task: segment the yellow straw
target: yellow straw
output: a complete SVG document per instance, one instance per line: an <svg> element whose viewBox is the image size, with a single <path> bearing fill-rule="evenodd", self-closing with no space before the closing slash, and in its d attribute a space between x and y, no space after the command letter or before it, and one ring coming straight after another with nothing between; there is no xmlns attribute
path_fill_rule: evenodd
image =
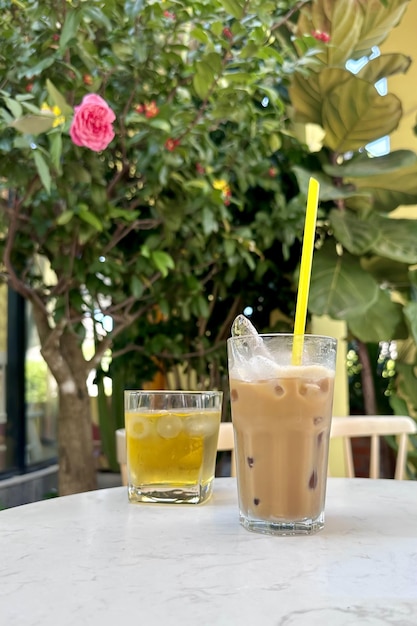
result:
<svg viewBox="0 0 417 626"><path fill-rule="evenodd" d="M297 297L294 330L294 338L292 354L292 364L296 365L300 365L302 361L303 343L303 339L306 325L307 309L314 246L319 190L319 182L313 178L310 178L308 190L306 214L303 241L301 261Z"/></svg>

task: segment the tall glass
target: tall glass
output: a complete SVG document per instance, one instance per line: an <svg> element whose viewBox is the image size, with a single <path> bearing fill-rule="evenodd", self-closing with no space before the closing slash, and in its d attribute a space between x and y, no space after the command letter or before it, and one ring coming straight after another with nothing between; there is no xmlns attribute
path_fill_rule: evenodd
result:
<svg viewBox="0 0 417 626"><path fill-rule="evenodd" d="M301 338L302 364L293 365L293 335L267 335L231 337L228 341L229 376L232 418L235 436L239 503L241 524L249 530L263 533L283 535L310 534L323 528L330 428L331 423L337 340L329 337L308 335Z"/></svg>
<svg viewBox="0 0 417 626"><path fill-rule="evenodd" d="M130 502L199 503L208 499L212 493L222 401L222 393L217 391L197 392L127 390L125 394L125 422L127 446L128 495Z"/></svg>

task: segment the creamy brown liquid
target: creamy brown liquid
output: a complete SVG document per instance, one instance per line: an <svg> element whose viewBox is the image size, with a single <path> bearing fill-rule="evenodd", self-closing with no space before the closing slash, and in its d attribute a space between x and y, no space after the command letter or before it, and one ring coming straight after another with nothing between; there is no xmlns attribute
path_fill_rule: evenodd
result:
<svg viewBox="0 0 417 626"><path fill-rule="evenodd" d="M247 517L272 521L312 519L316 518L324 508L328 457L328 443L332 409L334 378L325 367L300 367L296 371L302 376L293 377L290 370L277 379L249 382L230 378L232 418L235 430L237 469L241 512Z"/></svg>

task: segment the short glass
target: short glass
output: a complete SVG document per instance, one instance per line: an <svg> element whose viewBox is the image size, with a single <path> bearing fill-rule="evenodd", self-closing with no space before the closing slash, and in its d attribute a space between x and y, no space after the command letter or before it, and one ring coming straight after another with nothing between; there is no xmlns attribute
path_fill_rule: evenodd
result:
<svg viewBox="0 0 417 626"><path fill-rule="evenodd" d="M158 391L126 390L125 395L125 421L127 448L128 494L129 502L199 503L206 501L212 494L222 402L222 391Z"/></svg>
<svg viewBox="0 0 417 626"><path fill-rule="evenodd" d="M310 534L323 528L328 459L328 452L332 410L337 341L330 337L307 335L298 338L299 364L293 365L293 335L268 335L232 337L227 341L228 353L231 408L235 439L240 522L246 529L261 533L283 535Z"/></svg>

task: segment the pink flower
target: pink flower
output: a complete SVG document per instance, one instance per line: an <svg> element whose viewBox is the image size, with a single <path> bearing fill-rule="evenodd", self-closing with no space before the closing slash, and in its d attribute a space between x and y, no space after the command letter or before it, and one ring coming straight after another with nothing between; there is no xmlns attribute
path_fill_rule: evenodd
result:
<svg viewBox="0 0 417 626"><path fill-rule="evenodd" d="M80 105L74 108L74 115L69 132L72 140L76 145L86 147L97 152L106 148L113 139L115 135L112 125L115 119L115 115L112 109L108 105L103 98L95 94L89 94L84 97Z"/></svg>

